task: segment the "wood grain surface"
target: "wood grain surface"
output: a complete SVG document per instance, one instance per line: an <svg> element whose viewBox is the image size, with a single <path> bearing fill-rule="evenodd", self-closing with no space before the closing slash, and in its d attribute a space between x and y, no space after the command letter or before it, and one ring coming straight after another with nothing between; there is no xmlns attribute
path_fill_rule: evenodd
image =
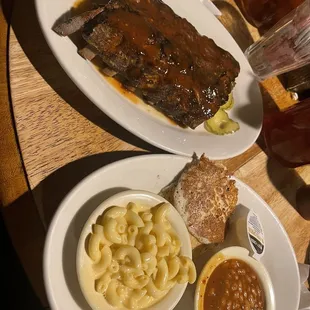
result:
<svg viewBox="0 0 310 310"><path fill-rule="evenodd" d="M28 182L16 137L14 120L13 120L9 95L9 87L7 75L7 48L8 24L10 20L12 0L0 2L0 203L2 215L13 245L26 274L30 281L43 306L48 306L43 286L42 263L42 257L45 234L44 228L31 192L28 187ZM3 253L4 256L9 253Z"/></svg>
<svg viewBox="0 0 310 310"><path fill-rule="evenodd" d="M35 12L33 0L16 0L9 39L9 71L12 105L17 134L27 178L43 224L46 229L59 204L69 190L87 175L100 167L123 158L146 153L165 153L129 133L110 119L86 98L64 72L48 47L39 27ZM245 153L235 158L224 161L225 165L241 179L252 187L267 201L278 216L289 234L299 261L303 263L310 238L310 222L304 221L295 209L296 205L295 198L296 190L303 185L310 182L310 167L306 166L295 170L283 168L265 155L262 139L258 139L260 145L256 144ZM224 14L220 19L244 51L258 36L257 31L248 25L234 5L233 1L214 1ZM261 86L265 110L278 108L282 109L295 103L276 78L265 81ZM40 240L33 240L33 245L42 248L43 242L41 237ZM37 293L42 296L42 291L36 286ZM30 278L39 277L33 273Z"/></svg>
<svg viewBox="0 0 310 310"><path fill-rule="evenodd" d="M0 184L3 184L0 188L0 200L3 206L6 206L22 195L28 190L26 181L24 175L22 163L15 135L13 121L11 115L11 108L9 102L8 84L7 75L7 47L8 27L6 18L2 9L1 2L0 4L0 84L0 120L1 118L0 127L1 136L0 159L1 157L0 166ZM9 15L10 13L10 8L6 8ZM10 173L6 173L9 168Z"/></svg>

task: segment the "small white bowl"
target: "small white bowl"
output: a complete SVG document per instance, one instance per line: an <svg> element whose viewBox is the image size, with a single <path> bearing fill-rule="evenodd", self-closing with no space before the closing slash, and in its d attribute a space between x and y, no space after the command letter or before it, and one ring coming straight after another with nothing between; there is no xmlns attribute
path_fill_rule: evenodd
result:
<svg viewBox="0 0 310 310"><path fill-rule="evenodd" d="M268 273L264 265L256 260L249 256L249 251L244 248L235 246L233 247L225 248L217 253L207 262L202 271L199 277L196 288L195 297L195 310L204 310L204 296L206 287L212 273L220 264L226 260L231 259L239 259L245 262L255 271L259 278L263 288L265 295L266 310L275 310L275 300L273 287L272 282Z"/></svg>
<svg viewBox="0 0 310 310"><path fill-rule="evenodd" d="M167 201L160 196L146 191L138 191L130 190L122 192L111 197L98 206L94 212L90 216L84 226L78 244L76 262L78 279L85 298L90 306L95 310L100 309L111 310L115 310L115 307L110 306L102 295L96 292L94 288L94 279L90 276L91 274L90 270L92 262L85 250L85 241L87 237L92 231L92 225L96 222L98 217L109 207L114 206L126 207L129 202L141 203L152 208L160 203L165 202L170 205L170 211L167 217L180 239L182 244L181 250L181 254L186 256L192 259L192 252L189 234L182 218L175 208ZM176 284L165 297L151 307L152 309L161 310L172 310L177 304L181 298L188 284Z"/></svg>

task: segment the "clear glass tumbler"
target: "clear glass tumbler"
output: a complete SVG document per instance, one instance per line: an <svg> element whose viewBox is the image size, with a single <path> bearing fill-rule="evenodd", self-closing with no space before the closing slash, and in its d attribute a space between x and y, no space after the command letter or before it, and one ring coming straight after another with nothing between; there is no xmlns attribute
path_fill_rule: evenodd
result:
<svg viewBox="0 0 310 310"><path fill-rule="evenodd" d="M260 81L270 77L294 70L310 63L310 0L306 0L290 13L284 17L274 26L268 31L256 42L247 49L245 54L255 74Z"/></svg>

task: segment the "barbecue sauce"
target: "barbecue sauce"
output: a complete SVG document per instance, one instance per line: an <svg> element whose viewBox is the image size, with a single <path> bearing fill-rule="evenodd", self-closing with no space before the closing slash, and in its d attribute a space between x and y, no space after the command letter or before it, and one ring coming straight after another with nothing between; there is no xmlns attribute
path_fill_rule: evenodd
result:
<svg viewBox="0 0 310 310"><path fill-rule="evenodd" d="M121 81L114 77L107 76L104 72L103 68L107 67L106 66L102 60L98 57L95 57L92 61L93 64L98 71L109 84L117 91L133 103L138 105L143 106L144 110L158 118L162 119L169 122L169 123L173 125L177 125L175 121L169 118L152 107L144 102L137 94L129 90L125 87Z"/></svg>
<svg viewBox="0 0 310 310"><path fill-rule="evenodd" d="M151 1L122 0L130 5L133 10L120 8L110 11L107 15L107 23L123 34L127 42L140 53L142 63L141 67L134 65L134 72L126 72L130 76L141 77L146 80L146 90L150 90L148 86L154 84L154 88L163 85L172 85L176 88L180 88L184 90L176 100L181 104L191 102L201 107L204 114L212 116L227 99L228 94L231 90L231 82L237 74L239 69L237 65L234 70L226 69L237 64L230 55L216 46L213 40L199 34L192 25L173 13L172 9L159 2ZM144 71L148 64L153 68L150 81ZM80 2L79 7L85 8L85 2Z"/></svg>
<svg viewBox="0 0 310 310"><path fill-rule="evenodd" d="M146 104L140 99L138 95L129 90L123 85L121 81L113 77L110 77L105 74L103 68L107 67L99 57L95 57L92 61L93 64L98 71L109 84L117 91L133 103L143 105L148 112L153 114L160 118L164 119L173 125L177 125L173 120L167 117L150 106ZM72 5L71 12L72 16L77 15L94 8L94 0L78 0ZM78 33L75 40L75 36L71 38L76 45L82 47L85 45L85 41L81 37L80 33ZM106 4L110 0L96 0L96 4L100 4L101 5ZM152 35L151 34L149 41L150 45L146 47L151 54L152 47L151 42Z"/></svg>
<svg viewBox="0 0 310 310"><path fill-rule="evenodd" d="M156 30L152 29L146 20L133 12L131 12L124 10L117 10L108 14L108 21L123 33L126 39L138 47L143 49L142 53L147 57L147 61L154 63L159 72L165 72L165 80L175 85L178 85L190 90L197 87L197 82L194 81L193 72L192 59L178 49L175 52L175 48L170 46L169 42L154 42L153 40ZM77 0L71 9L72 15L77 15L94 8L94 1L90 0ZM108 0L97 0L95 4L104 4L108 2ZM165 57L170 59L167 61L160 61ZM152 13L155 14L154 10L155 6L150 6L153 10Z"/></svg>
<svg viewBox="0 0 310 310"><path fill-rule="evenodd" d="M211 118L218 110L219 106L226 102L233 86L234 81L239 72L238 64L229 53L216 46L213 40L199 34L192 25L182 18L174 14L171 8L161 2L153 1L122 0L123 3L130 5L125 8L120 7L109 10L105 17L108 24L123 36L124 40L121 44L125 44L133 53L137 53L138 57L132 57L133 64L126 69L125 75L137 81L138 88L147 93L162 87L169 86L174 95L170 98L175 104L176 110L178 110L177 106L181 106L183 110L190 110L197 111L197 118L203 119L203 115ZM78 0L72 10L74 14L93 8L92 1ZM122 46L117 45L114 53L122 52ZM97 1L96 4L102 4L105 0ZM159 101L158 106L163 105Z"/></svg>
<svg viewBox="0 0 310 310"><path fill-rule="evenodd" d="M136 104L137 104L141 101L136 94L125 88L120 81L113 77L108 76L104 73L104 69L106 66L102 60L97 56L92 61L92 63L98 71L105 79L108 83L120 93L132 102Z"/></svg>
<svg viewBox="0 0 310 310"><path fill-rule="evenodd" d="M192 59L185 54L178 50L175 51L171 48L169 48L169 42L162 42L155 34L156 30L151 27L150 26L145 19L133 12L125 10L116 10L109 14L107 18L109 24L120 30L128 42L130 42L138 48L146 59L145 61L153 64L157 71L164 73L165 81L171 84L178 85L190 90L198 86L190 69ZM152 41L154 37L160 40ZM170 61L166 59L163 58L169 58Z"/></svg>
<svg viewBox="0 0 310 310"><path fill-rule="evenodd" d="M90 10L94 9L95 2L97 6L98 5L102 5L106 4L109 0L77 0L73 5L70 10L71 16L75 16L83 13ZM72 42L76 45L78 50L84 47L85 47L85 41L82 37L81 35L81 31L79 31L69 36Z"/></svg>

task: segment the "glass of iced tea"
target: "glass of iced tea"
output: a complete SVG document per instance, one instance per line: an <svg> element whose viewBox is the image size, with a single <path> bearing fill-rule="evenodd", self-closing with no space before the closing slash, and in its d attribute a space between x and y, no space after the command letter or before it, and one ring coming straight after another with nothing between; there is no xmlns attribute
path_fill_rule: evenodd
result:
<svg viewBox="0 0 310 310"><path fill-rule="evenodd" d="M248 21L249 23L263 31L267 30L277 23L279 20L290 12L295 8L301 4L305 0L235 0L242 13Z"/></svg>
<svg viewBox="0 0 310 310"><path fill-rule="evenodd" d="M266 115L264 119L264 135L267 148L271 156L280 162L284 166L292 168L308 164L310 164L310 98L301 102L286 110L280 112L276 112Z"/></svg>
<svg viewBox="0 0 310 310"><path fill-rule="evenodd" d="M270 77L294 70L310 63L310 0L305 0L303 3L284 17L274 26L263 35L258 41L253 44L246 50L245 54L255 74L260 81Z"/></svg>

